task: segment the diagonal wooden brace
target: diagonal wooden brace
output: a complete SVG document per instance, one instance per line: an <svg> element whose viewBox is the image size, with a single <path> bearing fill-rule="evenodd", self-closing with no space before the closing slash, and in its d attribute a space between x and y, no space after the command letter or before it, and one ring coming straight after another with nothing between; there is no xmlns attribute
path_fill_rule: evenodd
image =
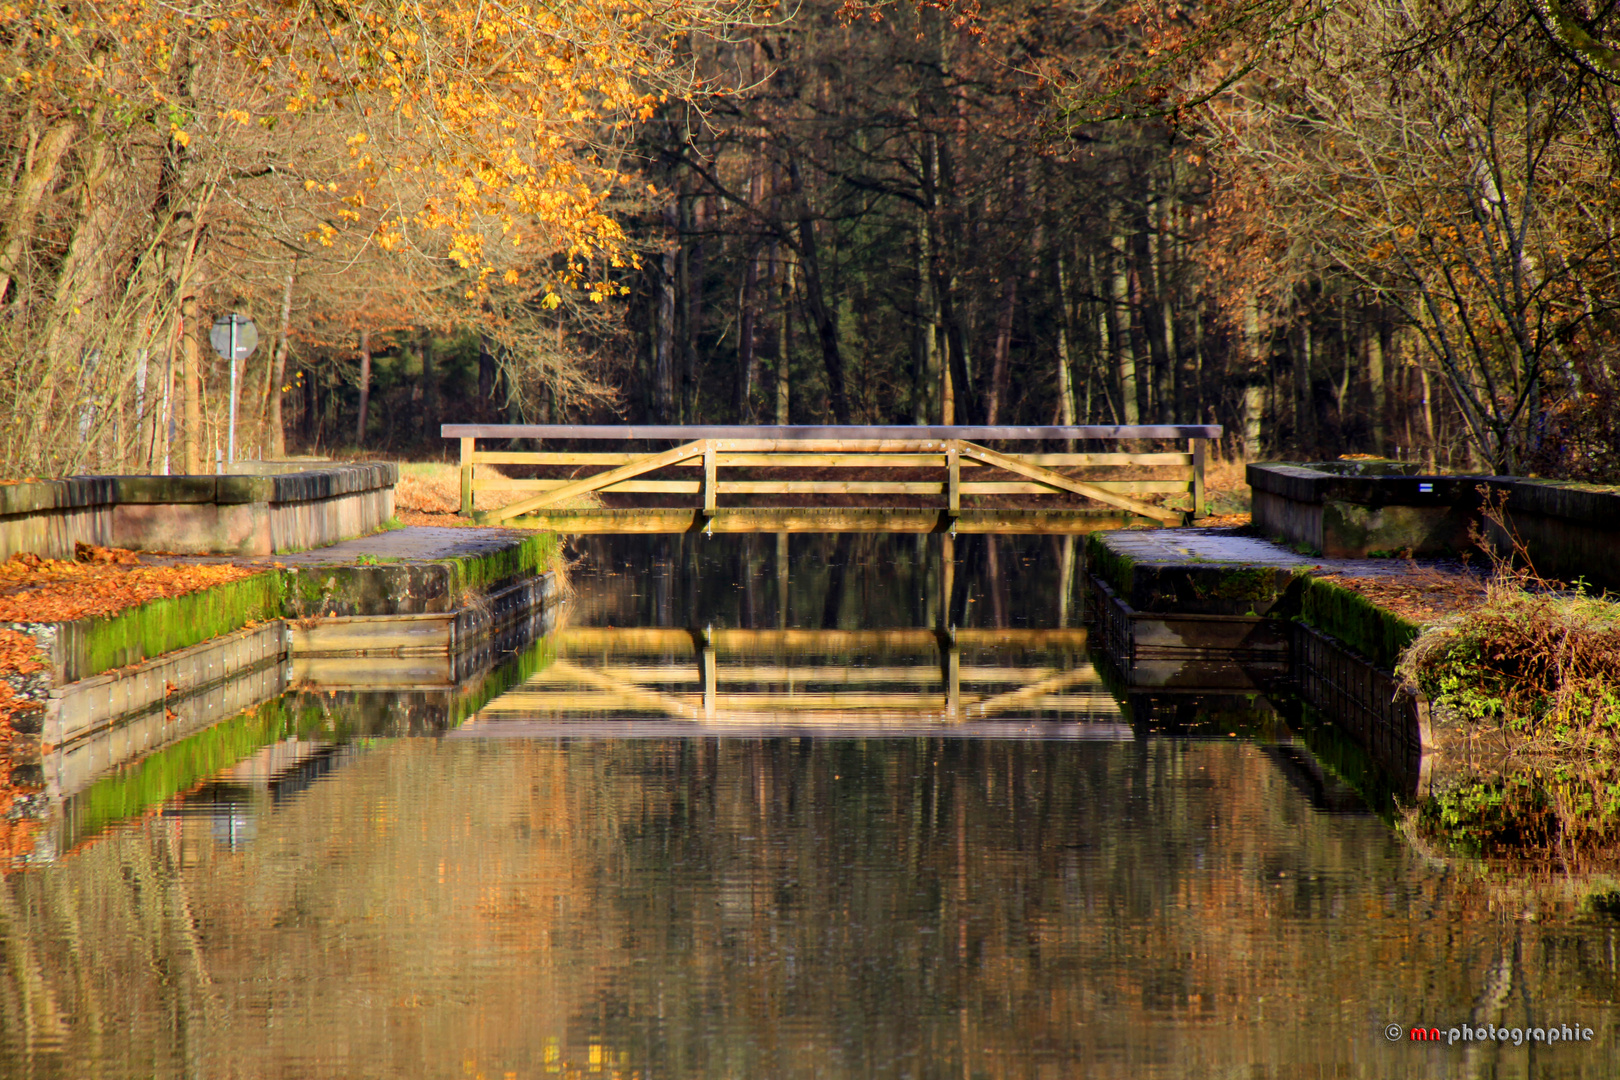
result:
<svg viewBox="0 0 1620 1080"><path fill-rule="evenodd" d="M1050 469L1028 464L1015 457L999 453L966 441L954 445L959 445L962 457L1012 472L1051 486L1088 497L1170 525L1182 525L1183 516L1181 512L1156 506L1123 496L1067 476Z"/></svg>
<svg viewBox="0 0 1620 1080"><path fill-rule="evenodd" d="M493 522L503 521L584 493L601 489L623 480L704 455L708 440L699 440L653 456L636 460L614 469L593 475L490 512L486 520Z"/></svg>
<svg viewBox="0 0 1620 1080"><path fill-rule="evenodd" d="M1027 708L1047 695L1058 693L1078 683L1097 680L1096 670L1087 664L1079 668L1050 675L1035 683L984 699L967 707L964 717L974 715L991 716L1014 710Z"/></svg>

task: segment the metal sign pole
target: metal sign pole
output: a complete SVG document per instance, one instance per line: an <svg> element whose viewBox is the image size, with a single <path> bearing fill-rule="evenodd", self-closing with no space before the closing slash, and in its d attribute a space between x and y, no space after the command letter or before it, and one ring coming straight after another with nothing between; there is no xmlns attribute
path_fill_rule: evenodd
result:
<svg viewBox="0 0 1620 1080"><path fill-rule="evenodd" d="M258 339L257 328L250 317L236 313L216 317L209 336L216 353L230 364L228 436L225 460L233 464L236 459L236 427L240 379L237 364L239 360L244 360L256 350Z"/></svg>

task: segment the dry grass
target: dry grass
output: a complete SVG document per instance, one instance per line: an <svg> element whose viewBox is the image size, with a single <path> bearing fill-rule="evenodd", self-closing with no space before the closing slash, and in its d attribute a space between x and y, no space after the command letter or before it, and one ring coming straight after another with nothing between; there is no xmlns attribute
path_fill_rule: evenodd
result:
<svg viewBox="0 0 1620 1080"><path fill-rule="evenodd" d="M1471 536L1493 563L1479 603L1424 633L1408 649L1398 668L1403 678L1463 720L1480 725L1496 724L1524 750L1546 752L1611 751L1620 739L1620 604L1544 579L1535 570L1528 551L1505 518L1505 493L1482 490L1481 514L1509 539L1511 552L1497 551L1476 525Z"/></svg>
<svg viewBox="0 0 1620 1080"><path fill-rule="evenodd" d="M444 524L440 521L427 522L416 520L417 515L439 517L458 514L460 502L460 468L453 462L400 463L400 479L395 489L396 510L405 524ZM495 510L534 492L515 487L479 491L475 493L475 509L482 511ZM597 508L603 504L593 493L561 503L563 509ZM480 478L508 478L504 472L495 466L479 465Z"/></svg>

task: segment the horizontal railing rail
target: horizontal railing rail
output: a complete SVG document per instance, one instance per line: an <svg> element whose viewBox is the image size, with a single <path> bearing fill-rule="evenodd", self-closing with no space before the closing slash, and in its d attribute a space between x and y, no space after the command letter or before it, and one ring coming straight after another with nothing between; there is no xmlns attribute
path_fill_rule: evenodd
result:
<svg viewBox="0 0 1620 1080"><path fill-rule="evenodd" d="M1222 425L1068 425L1064 426L884 425L540 425L509 424L443 424L440 431L444 438L518 438L640 441L645 440L746 439L870 439L891 440L948 439L1032 441L1041 440L1092 440L1220 438Z"/></svg>
<svg viewBox="0 0 1620 1080"><path fill-rule="evenodd" d="M699 495L704 514L716 512L720 495L898 495L942 498L948 514L960 513L962 497L1055 494L1077 494L1164 524L1181 524L1184 511L1141 501L1133 496L1188 493L1193 515L1203 513L1206 442L1222 433L1219 425L1048 426L649 426L445 424L440 431L460 444L461 513L472 516L476 492L499 489L533 493L487 514L495 522L559 507L565 501L592 493ZM718 470L756 467L819 469L919 468L944 471L940 479L719 479ZM975 441L1113 441L1187 439L1187 450L1130 452L1019 452L994 450ZM478 450L477 439L590 440L632 442L676 441L682 444L662 451ZM585 477L549 478L479 477L479 465L604 467ZM1172 468L1177 475L1169 479L1078 477L1058 470L1139 467ZM653 479L647 475L667 469L701 468L701 478ZM1011 474L1012 479L969 480L976 469Z"/></svg>

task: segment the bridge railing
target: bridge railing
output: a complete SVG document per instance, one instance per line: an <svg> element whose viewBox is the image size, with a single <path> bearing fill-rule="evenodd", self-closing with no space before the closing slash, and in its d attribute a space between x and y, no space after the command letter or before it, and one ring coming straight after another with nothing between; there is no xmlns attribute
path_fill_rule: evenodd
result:
<svg viewBox="0 0 1620 1080"><path fill-rule="evenodd" d="M459 440L461 513L471 516L477 491L501 489L535 492L486 515L492 523L547 510L591 492L700 495L703 512L713 513L726 495L897 495L938 497L950 515L960 511L962 497L1041 494L1078 495L1167 524L1181 524L1185 512L1143 501L1134 496L1187 493L1194 517L1205 509L1204 477L1207 442L1221 434L1220 425L1048 426L711 426L479 425L445 424L441 435ZM921 468L942 470L943 476L932 480L721 479L721 470L753 467L825 469ZM1186 449L1078 453L1002 451L983 446L984 441L1070 443L1077 441L1173 441ZM479 439L622 442L678 441L672 449L610 451L477 449ZM522 479L479 476L479 465L604 467L588 476L557 479ZM1096 469L1143 467L1170 469L1170 479L1104 479L1094 475ZM648 475L670 468L701 466L701 478L653 479ZM1015 479L966 480L978 469L1004 471ZM1088 469L1083 478L1059 470Z"/></svg>

